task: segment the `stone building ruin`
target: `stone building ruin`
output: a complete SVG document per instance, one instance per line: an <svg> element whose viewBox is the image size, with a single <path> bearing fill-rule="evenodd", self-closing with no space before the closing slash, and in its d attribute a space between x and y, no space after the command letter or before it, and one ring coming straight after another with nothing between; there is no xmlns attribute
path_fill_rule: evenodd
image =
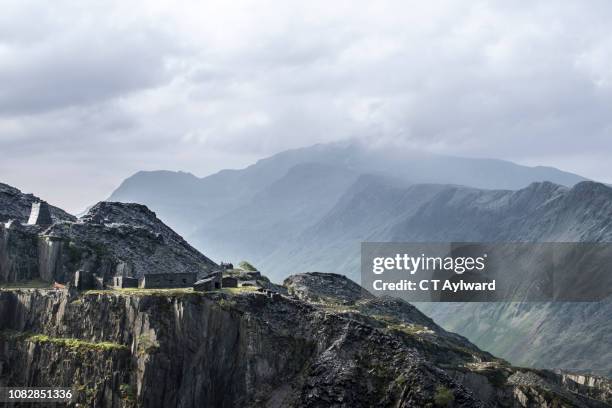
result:
<svg viewBox="0 0 612 408"><path fill-rule="evenodd" d="M139 279L139 288L180 288L191 287L197 280L197 272L185 272L183 273L162 273L146 274Z"/></svg>
<svg viewBox="0 0 612 408"><path fill-rule="evenodd" d="M80 269L76 271L74 276L73 287L79 290L102 289L104 288L104 283L103 278L96 275L89 271Z"/></svg>
<svg viewBox="0 0 612 408"><path fill-rule="evenodd" d="M113 287L116 288L138 288L139 284L139 279L134 277L119 276L115 276L114 278L113 276Z"/></svg>
<svg viewBox="0 0 612 408"><path fill-rule="evenodd" d="M234 288L238 287L238 279L235 277L228 276L222 278L222 287L225 288L233 287Z"/></svg>
<svg viewBox="0 0 612 408"><path fill-rule="evenodd" d="M193 288L196 291L211 291L220 289L223 287L222 282L222 272L214 272L205 278L198 281L194 283Z"/></svg>

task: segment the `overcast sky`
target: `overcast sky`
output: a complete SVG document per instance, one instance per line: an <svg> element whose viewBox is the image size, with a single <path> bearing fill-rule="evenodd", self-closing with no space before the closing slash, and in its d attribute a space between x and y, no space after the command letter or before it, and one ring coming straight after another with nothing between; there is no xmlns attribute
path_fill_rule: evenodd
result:
<svg viewBox="0 0 612 408"><path fill-rule="evenodd" d="M122 180L139 170L163 169L182 170L202 176L223 168L240 167L284 149L349 138L373 139L438 152L466 156L503 158L531 165L551 165L602 181L612 182L612 5L607 1L443 1L399 2L317 1L168 1L32 2L3 0L0 15L0 181L34 193L73 212L108 196Z"/></svg>

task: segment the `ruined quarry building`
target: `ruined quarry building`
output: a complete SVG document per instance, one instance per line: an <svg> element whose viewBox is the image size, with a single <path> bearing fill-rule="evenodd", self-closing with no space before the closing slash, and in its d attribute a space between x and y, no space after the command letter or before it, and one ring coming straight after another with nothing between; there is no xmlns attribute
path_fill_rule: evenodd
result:
<svg viewBox="0 0 612 408"><path fill-rule="evenodd" d="M118 276L114 276L116 277L113 277L113 287L118 288L138 288L139 284L139 279L135 277Z"/></svg>
<svg viewBox="0 0 612 408"><path fill-rule="evenodd" d="M53 223L48 203L41 201L32 203L31 213L28 221L28 225L48 226Z"/></svg>
<svg viewBox="0 0 612 408"><path fill-rule="evenodd" d="M80 269L76 271L74 276L73 287L80 290L100 289L104 289L104 281L102 277L96 275L90 271Z"/></svg>
<svg viewBox="0 0 612 408"><path fill-rule="evenodd" d="M222 280L222 284L221 284L223 288L234 288L238 287L238 279L235 277L231 277L227 276L229 277L223 277Z"/></svg>
<svg viewBox="0 0 612 408"><path fill-rule="evenodd" d="M191 287L197 280L197 272L188 272L186 273L153 273L142 276L139 281L139 288L184 288Z"/></svg>
<svg viewBox="0 0 612 408"><path fill-rule="evenodd" d="M197 281L193 285L194 291L209 291L218 290L222 288L222 274L219 272L214 272L205 278Z"/></svg>

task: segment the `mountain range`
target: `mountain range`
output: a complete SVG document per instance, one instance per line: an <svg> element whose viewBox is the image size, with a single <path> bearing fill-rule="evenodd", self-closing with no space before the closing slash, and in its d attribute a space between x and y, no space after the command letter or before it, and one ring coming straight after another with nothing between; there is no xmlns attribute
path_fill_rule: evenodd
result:
<svg viewBox="0 0 612 408"><path fill-rule="evenodd" d="M327 223L335 223L336 213L348 211L354 213L363 210L369 219L377 209L373 200L363 205L354 201L364 195L381 193L369 190L374 179L383 178L393 186L407 187L425 183L464 185L477 188L518 189L539 181L548 181L569 187L586 179L550 167L528 167L501 160L456 158L413 151L364 147L360 144L349 142L315 146L282 152L241 170L225 170L201 179L189 173L164 171L140 172L125 180L112 194L108 201L144 203L191 242L217 260L245 257L260 264L273 279L281 280L293 270L323 266L328 270L352 274L338 259L319 252L299 263L292 259L296 250L307 253L309 245L319 245L325 238L317 231L330 228ZM354 245L356 237L351 237L352 229L339 226L337 233L345 235L340 241L334 239L334 246ZM416 206L421 198L415 198L411 205ZM387 225L394 220L381 218ZM412 194L408 194L407 200L411 201ZM377 204L383 205L386 197Z"/></svg>
<svg viewBox="0 0 612 408"><path fill-rule="evenodd" d="M315 270L342 273L358 281L360 243L364 241L425 242L445 241L520 242L609 242L612 238L612 189L579 176L548 167L528 167L501 160L457 158L397 149L373 149L352 143L314 146L280 153L240 170L225 170L201 179L187 173L162 171L140 172L125 180L109 198L114 201L141 202L150 206L198 247L217 260L245 258L256 264L274 280L279 281L292 273ZM444 327L466 336L480 347L518 364L540 367L557 367L612 375L612 355L607 345L612 343L611 307L608 302L567 304L569 303L419 304L420 308Z"/></svg>

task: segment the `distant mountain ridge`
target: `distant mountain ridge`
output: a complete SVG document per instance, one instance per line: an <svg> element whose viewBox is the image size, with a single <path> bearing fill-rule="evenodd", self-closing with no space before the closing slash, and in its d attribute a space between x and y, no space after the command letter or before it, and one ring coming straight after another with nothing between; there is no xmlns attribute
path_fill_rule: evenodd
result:
<svg viewBox="0 0 612 408"><path fill-rule="evenodd" d="M171 226L212 256L222 259L238 255L261 258L275 249L278 243L294 239L324 216L361 176L370 175L385 177L405 186L420 183L437 183L462 185L479 188L519 189L538 181L549 181L569 187L586 178L549 167L528 167L501 160L460 158L413 151L402 151L395 149L372 149L359 144L347 143L324 144L281 152L241 170L224 170L201 179L189 173L164 171L138 172L124 181L109 197L108 201L136 202L146 204ZM275 240L258 234L262 227L279 238ZM249 237L251 233L259 235L256 246L251 247L254 241Z"/></svg>

